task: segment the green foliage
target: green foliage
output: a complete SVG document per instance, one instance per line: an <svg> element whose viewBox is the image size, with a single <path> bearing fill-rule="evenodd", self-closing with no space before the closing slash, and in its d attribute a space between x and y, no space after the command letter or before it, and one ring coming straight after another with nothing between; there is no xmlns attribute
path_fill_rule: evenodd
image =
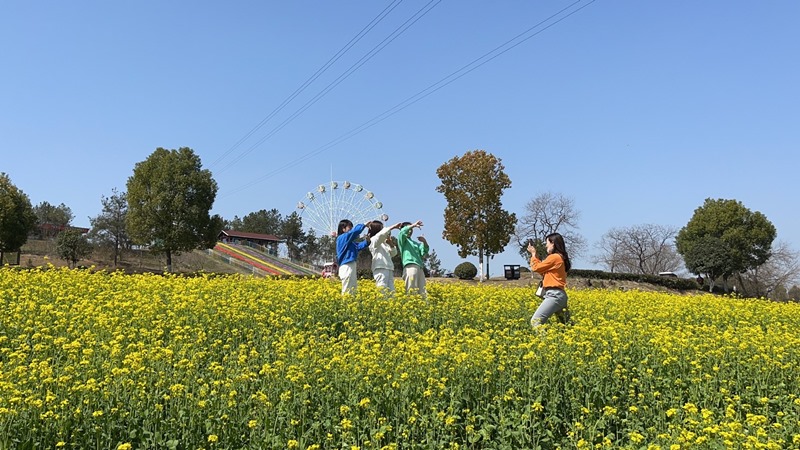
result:
<svg viewBox="0 0 800 450"><path fill-rule="evenodd" d="M72 268L79 260L84 258L92 253L92 247L85 236L79 231L72 228L62 232L58 235L56 240L57 250L59 257L69 262Z"/></svg>
<svg viewBox="0 0 800 450"><path fill-rule="evenodd" d="M456 267L453 273L458 279L465 280L470 280L475 278L478 272L476 266L470 262L462 262Z"/></svg>
<svg viewBox="0 0 800 450"><path fill-rule="evenodd" d="M114 257L114 266L116 267L119 259L120 249L130 249L130 238L127 231L126 220L128 210L127 195L125 192L120 193L116 189L112 189L112 197L106 198L104 195L101 200L103 207L102 212L97 216L90 219L91 228L90 238L95 245L112 248Z"/></svg>
<svg viewBox="0 0 800 450"><path fill-rule="evenodd" d="M212 248L223 225L221 217L209 214L217 193L217 184L209 171L201 168L200 158L189 148L184 147L177 150L156 149L147 159L136 164L133 175L127 181L128 206L127 228L134 243L148 246L152 251L166 254L167 270L171 270L172 263L171 258L173 252L187 251L197 248Z"/></svg>
<svg viewBox="0 0 800 450"><path fill-rule="evenodd" d="M687 269L694 273L706 274L711 280L721 277L725 280L732 275L756 268L766 262L771 254L771 247L776 235L776 229L762 213L749 211L740 201L720 199L716 200L706 199L703 205L695 210L694 214L687 225L679 231L676 240L677 251L683 256Z"/></svg>
<svg viewBox="0 0 800 450"><path fill-rule="evenodd" d="M27 241L28 236L35 227L36 218L28 196L14 185L7 174L0 172L0 252L17 252Z"/></svg>
<svg viewBox="0 0 800 450"><path fill-rule="evenodd" d="M302 219L298 213L295 211L285 217L281 224L279 234L285 241L287 247L289 260L300 260L302 257L303 251L303 245L305 241L305 234L302 223Z"/></svg>
<svg viewBox="0 0 800 450"><path fill-rule="evenodd" d="M504 190L511 186L511 182L500 160L493 155L482 150L468 151L461 157L455 157L437 169L437 174L442 183L435 189L444 195L447 202L444 214L445 223L443 237L459 248L458 254L463 258L469 255L478 255L482 262L484 256L501 253L513 235L517 220L514 214L502 209L501 197Z"/></svg>
<svg viewBox="0 0 800 450"><path fill-rule="evenodd" d="M62 203L57 206L49 204L51 203L44 201L33 208L37 224L39 237L44 238L50 238L57 235L68 227L74 217L70 208Z"/></svg>
<svg viewBox="0 0 800 450"><path fill-rule="evenodd" d="M280 235L283 222L282 216L278 210L274 208L268 211L264 209L254 212L249 213L241 219L241 224L240 228L236 228L237 231L265 234Z"/></svg>
<svg viewBox="0 0 800 450"><path fill-rule="evenodd" d="M441 267L441 261L435 251L436 250L431 249L428 255L424 256L425 266L426 270L430 273L430 276L437 277L442 275L443 271Z"/></svg>

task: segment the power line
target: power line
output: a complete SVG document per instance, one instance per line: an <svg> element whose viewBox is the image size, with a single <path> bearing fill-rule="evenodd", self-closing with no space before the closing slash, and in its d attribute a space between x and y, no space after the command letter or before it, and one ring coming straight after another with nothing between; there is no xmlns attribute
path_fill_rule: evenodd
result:
<svg viewBox="0 0 800 450"><path fill-rule="evenodd" d="M263 119L252 129L241 138L209 166L212 167L219 163L232 152L263 126L286 106L337 61L400 4L404 0L394 0L385 8L363 28L346 44L291 94L268 115Z"/></svg>
<svg viewBox="0 0 800 450"><path fill-rule="evenodd" d="M443 0L431 0L363 56L323 89L286 119L233 160L223 167L218 173L222 173L234 165L278 132L326 95L358 69L402 34L442 1Z"/></svg>
<svg viewBox="0 0 800 450"><path fill-rule="evenodd" d="M404 100L380 114L365 122L324 145L242 186L223 196L227 197L247 189L275 175L298 165L303 162L355 136L425 98L530 39L536 36L592 4L598 0L592 0L578 8L573 10L526 37L530 33L584 0L578 0L479 57L431 85Z"/></svg>

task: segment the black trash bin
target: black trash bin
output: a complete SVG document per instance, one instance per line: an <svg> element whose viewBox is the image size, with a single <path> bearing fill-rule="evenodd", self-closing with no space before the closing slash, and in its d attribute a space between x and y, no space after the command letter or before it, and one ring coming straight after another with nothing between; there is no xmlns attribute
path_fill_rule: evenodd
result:
<svg viewBox="0 0 800 450"><path fill-rule="evenodd" d="M504 272L506 280L519 279L520 277L520 265L504 265Z"/></svg>

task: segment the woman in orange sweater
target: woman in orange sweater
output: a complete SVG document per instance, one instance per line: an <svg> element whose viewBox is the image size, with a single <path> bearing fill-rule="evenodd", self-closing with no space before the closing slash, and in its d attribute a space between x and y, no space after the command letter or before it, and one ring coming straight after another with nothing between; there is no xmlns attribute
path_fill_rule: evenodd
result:
<svg viewBox="0 0 800 450"><path fill-rule="evenodd" d="M567 296L565 290L567 273L571 267L571 263L567 253L563 237L558 233L552 233L545 238L548 256L543 260L538 260L534 246L529 244L527 248L531 255L530 264L533 271L543 275L543 300L531 319L531 326L537 327L545 323L552 315L564 311L564 322L568 323Z"/></svg>

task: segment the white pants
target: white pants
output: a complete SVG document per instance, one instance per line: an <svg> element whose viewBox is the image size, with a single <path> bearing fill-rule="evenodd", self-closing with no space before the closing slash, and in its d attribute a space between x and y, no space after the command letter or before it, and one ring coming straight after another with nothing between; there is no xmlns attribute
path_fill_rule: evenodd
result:
<svg viewBox="0 0 800 450"><path fill-rule="evenodd" d="M387 290L390 292L395 292L394 279L394 274L392 269L379 268L372 270L374 279L378 288L382 288Z"/></svg>
<svg viewBox="0 0 800 450"><path fill-rule="evenodd" d="M354 261L340 266L338 270L338 275L342 283L342 294L350 293L355 295L357 287L357 279L356 262Z"/></svg>
<svg viewBox="0 0 800 450"><path fill-rule="evenodd" d="M405 282L405 288L407 293L417 293L424 297L426 296L426 281L423 268L415 264L409 264L403 267L403 278Z"/></svg>

